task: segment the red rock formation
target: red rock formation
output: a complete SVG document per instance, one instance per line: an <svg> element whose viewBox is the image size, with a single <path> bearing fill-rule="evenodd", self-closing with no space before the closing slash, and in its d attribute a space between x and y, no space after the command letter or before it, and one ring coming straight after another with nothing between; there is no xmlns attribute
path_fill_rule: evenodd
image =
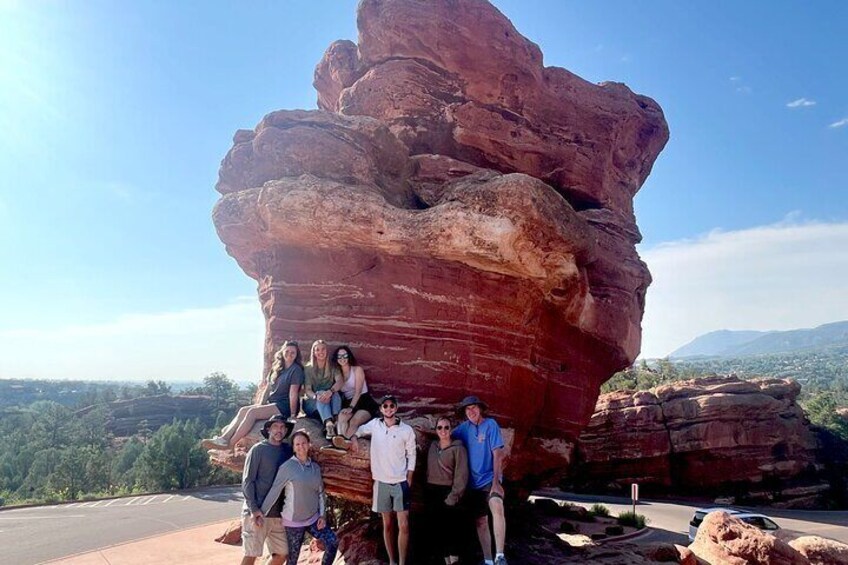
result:
<svg viewBox="0 0 848 565"><path fill-rule="evenodd" d="M659 105L617 83L591 84L560 68L543 67L540 49L519 34L500 12L483 0L363 0L359 8L360 43L334 42L315 71L320 111L280 111L267 115L253 131L239 131L221 167L217 188L222 195L212 214L220 237L244 271L256 280L266 321L266 362L285 337L351 344L367 371L370 386L378 393L391 390L420 414L443 412L468 393L482 394L503 426L515 432L516 447L506 473L510 478L543 475L568 463L573 442L591 415L600 384L633 360L639 352L644 295L651 277L633 248L639 237L631 202L669 136Z"/></svg>
<svg viewBox="0 0 848 565"><path fill-rule="evenodd" d="M828 539L817 536L801 536L789 542L789 545L807 558L812 565L848 565L848 545Z"/></svg>
<svg viewBox="0 0 848 565"><path fill-rule="evenodd" d="M724 512L714 512L707 515L699 527L695 540L689 547L696 556L710 564L720 565L809 565L810 561L795 549L785 542L737 519Z"/></svg>
<svg viewBox="0 0 848 565"><path fill-rule="evenodd" d="M643 484L693 490L715 488L733 482L760 483L766 478L791 479L815 463L816 442L801 408L796 402L801 387L793 381L776 379L757 379L746 381L731 376L706 378L675 383L640 392L620 391L599 396L595 412L579 440L580 477L598 484L639 482ZM817 494L798 491L798 495Z"/></svg>
<svg viewBox="0 0 848 565"><path fill-rule="evenodd" d="M105 407L108 413L106 426L109 433L116 437L129 437L138 433L141 426L152 432L167 424L171 424L175 418L182 420L198 420L207 426L213 425L215 421L212 399L208 396L200 395L164 395L147 396L124 400L118 400L108 403ZM98 408L98 405L92 405L75 412L75 416L83 416Z"/></svg>

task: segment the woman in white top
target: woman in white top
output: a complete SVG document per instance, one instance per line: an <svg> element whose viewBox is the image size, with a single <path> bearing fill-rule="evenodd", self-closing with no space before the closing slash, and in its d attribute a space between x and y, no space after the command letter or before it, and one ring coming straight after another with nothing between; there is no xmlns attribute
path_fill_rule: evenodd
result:
<svg viewBox="0 0 848 565"><path fill-rule="evenodd" d="M364 369L357 364L355 357L348 346L344 345L335 350L333 357L341 368L342 374L342 403L343 407L338 417L337 430L339 435L334 438L333 442L336 447L345 447L345 440L353 437L359 427L379 414L379 406L368 392Z"/></svg>

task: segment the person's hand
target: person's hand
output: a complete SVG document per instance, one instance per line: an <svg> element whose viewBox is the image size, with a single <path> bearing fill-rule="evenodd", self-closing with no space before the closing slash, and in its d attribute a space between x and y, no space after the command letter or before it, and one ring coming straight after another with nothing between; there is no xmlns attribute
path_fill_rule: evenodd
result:
<svg viewBox="0 0 848 565"><path fill-rule="evenodd" d="M319 518L316 525L318 530L323 530L326 526L326 521L324 517L322 516L323 517L319 517Z"/></svg>
<svg viewBox="0 0 848 565"><path fill-rule="evenodd" d="M493 481L492 486L490 490L490 495L496 495L503 499L504 495L504 491L503 487L499 481Z"/></svg>
<svg viewBox="0 0 848 565"><path fill-rule="evenodd" d="M261 528L263 526L264 522L264 517L261 511L255 511L253 514L253 519L256 526Z"/></svg>
<svg viewBox="0 0 848 565"><path fill-rule="evenodd" d="M349 407L341 410L340 413L341 414L349 415L352 414L353 410Z"/></svg>

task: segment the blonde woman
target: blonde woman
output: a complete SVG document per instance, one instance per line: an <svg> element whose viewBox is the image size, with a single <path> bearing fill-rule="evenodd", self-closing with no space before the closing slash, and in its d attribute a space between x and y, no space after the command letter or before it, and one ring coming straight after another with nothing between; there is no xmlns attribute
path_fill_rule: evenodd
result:
<svg viewBox="0 0 848 565"><path fill-rule="evenodd" d="M313 343L310 353L310 362L305 366L304 411L308 417L315 417L316 413L320 420L324 425L327 439L331 441L335 433L335 421L342 407L341 391L343 386L341 369L335 361L330 359L326 341L318 339Z"/></svg>
<svg viewBox="0 0 848 565"><path fill-rule="evenodd" d="M299 411L300 390L305 380L304 369L302 365L300 350L297 341L286 341L275 355L271 372L263 381L267 394L267 403L247 406L240 409L232 422L223 429L221 435L211 439L204 439L201 444L208 449L231 449L250 432L256 421L268 419L279 413L286 419L296 416Z"/></svg>

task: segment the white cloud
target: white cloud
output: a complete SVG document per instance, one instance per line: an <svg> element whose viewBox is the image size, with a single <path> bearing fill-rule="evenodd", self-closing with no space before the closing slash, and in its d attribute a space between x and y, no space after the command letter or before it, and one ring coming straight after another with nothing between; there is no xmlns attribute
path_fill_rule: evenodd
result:
<svg viewBox="0 0 848 565"><path fill-rule="evenodd" d="M257 380L261 374L264 333L264 321L257 298L238 297L231 303L218 307L125 316L107 323L70 326L48 329L21 329L0 331L0 377L75 378L133 380L155 379L174 380L197 380L214 371L223 371L236 380Z"/></svg>
<svg viewBox="0 0 848 565"><path fill-rule="evenodd" d="M831 128L838 128L843 127L848 125L848 118L843 118L843 119L833 123L828 126Z"/></svg>
<svg viewBox="0 0 848 565"><path fill-rule="evenodd" d="M741 86L737 88L736 89L737 92L743 94L750 94L754 91L751 87L747 86Z"/></svg>
<svg viewBox="0 0 848 565"><path fill-rule="evenodd" d="M741 80L741 77L737 76L732 76L728 79L732 82L737 82Z"/></svg>
<svg viewBox="0 0 848 565"><path fill-rule="evenodd" d="M667 243L641 252L654 278L647 296L642 357L662 357L704 333L721 329L782 330L814 326L829 322L848 319L848 294L844 291L848 273L848 223L799 223L791 216L781 223L732 232L715 231L697 239Z"/></svg>
<svg viewBox="0 0 848 565"><path fill-rule="evenodd" d="M808 107L816 105L816 101L808 99L803 97L787 103L785 107L791 108Z"/></svg>

